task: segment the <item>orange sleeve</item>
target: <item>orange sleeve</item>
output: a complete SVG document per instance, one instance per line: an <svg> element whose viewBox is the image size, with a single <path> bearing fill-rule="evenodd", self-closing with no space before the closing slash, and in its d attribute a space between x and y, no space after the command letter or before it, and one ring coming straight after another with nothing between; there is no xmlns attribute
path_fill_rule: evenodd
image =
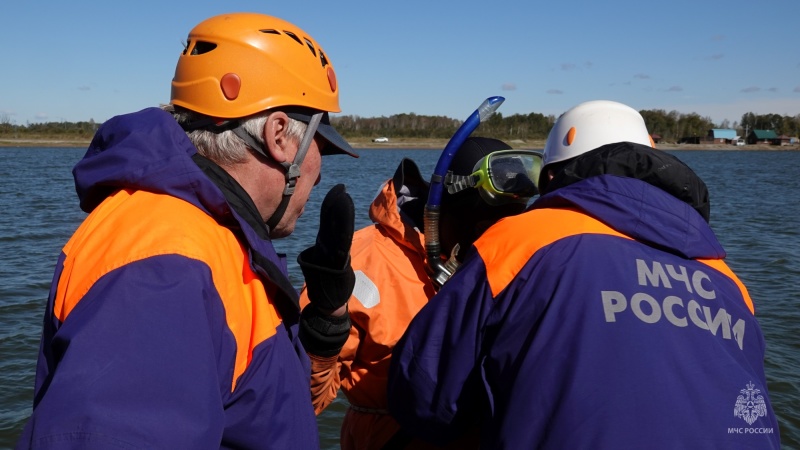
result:
<svg viewBox="0 0 800 450"><path fill-rule="evenodd" d="M336 398L340 384L338 356L326 357L322 357L312 354L308 354L311 361L311 386L312 403L316 414L318 415Z"/></svg>
<svg viewBox="0 0 800 450"><path fill-rule="evenodd" d="M323 357L309 353L307 353L311 361L311 376L310 387L312 402L316 416L323 412L333 401L337 396L342 383L340 374L343 364L348 365L352 363L360 341L357 330L353 327L347 340L339 355L330 357ZM300 301L301 309L309 303L305 287L301 290Z"/></svg>

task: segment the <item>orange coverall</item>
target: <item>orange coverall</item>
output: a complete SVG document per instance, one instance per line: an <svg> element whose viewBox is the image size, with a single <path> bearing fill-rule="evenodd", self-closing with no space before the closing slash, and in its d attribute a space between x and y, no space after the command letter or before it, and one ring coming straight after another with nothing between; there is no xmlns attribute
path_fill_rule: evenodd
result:
<svg viewBox="0 0 800 450"><path fill-rule="evenodd" d="M358 230L354 235L351 251L351 263L356 275L356 285L349 301L349 308L352 325L348 339L338 357L322 357L310 355L312 366L311 390L315 412L319 415L336 397L341 387L350 405L344 418L341 433L341 449L380 449L399 429L398 423L388 414L386 392L389 367L392 350L412 319L436 292L429 276L423 235L409 219L401 217L398 206L398 192L393 180L388 180L372 204L368 213L374 224ZM439 448L415 439L406 448ZM302 308L310 302L304 289L300 301ZM465 448L464 442L454 442L452 448ZM420 194L422 201L428 196L426 191Z"/></svg>

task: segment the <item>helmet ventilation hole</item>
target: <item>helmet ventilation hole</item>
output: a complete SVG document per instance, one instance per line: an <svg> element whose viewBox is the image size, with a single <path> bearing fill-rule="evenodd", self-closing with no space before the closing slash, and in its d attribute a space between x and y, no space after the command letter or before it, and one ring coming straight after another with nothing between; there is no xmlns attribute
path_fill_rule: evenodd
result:
<svg viewBox="0 0 800 450"><path fill-rule="evenodd" d="M303 45L303 40L313 56L316 57L317 55L317 50L311 40L304 37L302 41L296 34L290 31L283 30L283 34L290 37L299 44ZM320 60L323 68L330 64L320 48L319 53ZM279 35L282 33L280 31L273 29L261 29L258 31L262 33L269 34Z"/></svg>
<svg viewBox="0 0 800 450"><path fill-rule="evenodd" d="M300 39L293 33L289 31L284 30L284 33L288 36L290 37L297 42L297 43L302 45L302 43Z"/></svg>
<svg viewBox="0 0 800 450"><path fill-rule="evenodd" d="M312 42L306 38L305 40L306 44L314 56L316 57L316 51Z"/></svg>
<svg viewBox="0 0 800 450"><path fill-rule="evenodd" d="M207 53L213 50L217 47L217 44L203 41L197 41L194 45L190 52L191 55L199 55Z"/></svg>

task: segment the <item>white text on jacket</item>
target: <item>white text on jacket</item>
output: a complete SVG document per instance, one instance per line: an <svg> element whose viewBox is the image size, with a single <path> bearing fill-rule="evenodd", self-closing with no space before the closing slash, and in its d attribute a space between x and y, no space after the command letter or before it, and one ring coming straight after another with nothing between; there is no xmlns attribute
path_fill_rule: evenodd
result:
<svg viewBox="0 0 800 450"><path fill-rule="evenodd" d="M701 270L695 270L690 273L685 266L675 266L654 261L650 264L643 260L637 258L636 263L638 282L640 286L662 287L671 290L676 290L678 295L667 295L660 300L644 292L634 293L629 299L620 291L601 291L602 302L606 322L616 322L617 315L628 310L637 318L643 322L651 324L658 322L663 318L676 327L686 327L690 324L708 331L715 336L720 335L724 339L734 339L742 350L745 327L745 320L739 319L733 324L733 317L723 308L713 308L717 296L709 276ZM684 301L683 297L689 297L688 301Z"/></svg>

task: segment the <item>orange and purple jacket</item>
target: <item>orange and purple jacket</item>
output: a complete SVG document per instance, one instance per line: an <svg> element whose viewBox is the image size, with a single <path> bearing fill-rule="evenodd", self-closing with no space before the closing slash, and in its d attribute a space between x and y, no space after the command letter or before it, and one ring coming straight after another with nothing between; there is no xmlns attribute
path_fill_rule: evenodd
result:
<svg viewBox="0 0 800 450"><path fill-rule="evenodd" d="M481 423L481 448L504 449L642 448L779 448L779 429L767 392L763 362L765 345L747 290L723 260L725 253L707 222L688 204L639 179L602 175L588 178L541 196L526 213L503 220L488 230L475 242L476 251L415 317L393 352L389 377L389 410L405 429L434 442L443 443L465 432L465 424Z"/></svg>
<svg viewBox="0 0 800 450"><path fill-rule="evenodd" d="M251 200L239 185L220 168L201 156L172 117L159 109L152 108L111 119L99 129L86 154L73 170L82 208L89 214L63 249L57 265L46 309L37 370L33 411L17 447L22 448L319 448L317 429L309 392L310 363L297 338L298 295L287 278L284 258L275 251Z"/></svg>
<svg viewBox="0 0 800 450"><path fill-rule="evenodd" d="M341 445L343 449L380 449L399 429L397 422L388 414L386 387L392 349L414 316L435 292L427 271L427 263L423 235L408 218L401 215L398 205L401 187L389 179L370 206L369 214L374 224L356 231L351 249L351 263L356 275L356 284L348 306L352 325L350 334L338 357L325 358L311 355L312 369L312 398L318 414L335 399L340 388L351 405L344 418L341 433ZM428 448L428 444L415 440L408 448ZM309 303L304 290L301 294L301 306ZM424 199L427 195L426 191L411 193Z"/></svg>

